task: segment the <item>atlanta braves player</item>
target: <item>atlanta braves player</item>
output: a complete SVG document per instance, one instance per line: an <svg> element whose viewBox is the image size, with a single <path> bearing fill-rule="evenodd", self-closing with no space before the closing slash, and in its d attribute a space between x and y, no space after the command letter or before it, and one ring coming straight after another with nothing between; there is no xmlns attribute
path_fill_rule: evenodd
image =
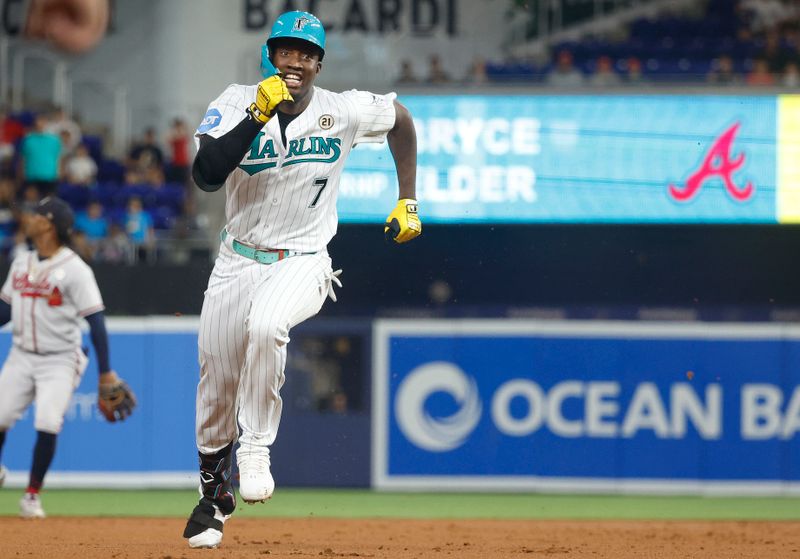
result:
<svg viewBox="0 0 800 559"><path fill-rule="evenodd" d="M31 251L21 250L14 259L0 294L0 326L12 321L12 347L0 374L0 451L5 440L5 434L32 402L36 403L34 423L37 434L28 488L20 502L20 515L25 518L45 518L39 494L55 451L56 438L60 430L73 392L80 382L88 360L81 346L80 322L84 317L89 324L99 366L98 408L110 422L126 418L136 405L134 394L108 365L108 344L103 315L104 305L92 271L67 245L73 221L72 211L63 200L45 197L37 206L34 214L24 218L24 227L35 248ZM5 475L5 468L0 467L0 485Z"/></svg>
<svg viewBox="0 0 800 559"><path fill-rule="evenodd" d="M325 248L337 230L336 197L345 160L354 144L388 140L397 170L400 197L383 230L397 242L405 242L422 233L415 198L416 162L416 135L409 111L395 100L396 94L380 95L354 90L339 94L313 86L325 51L325 33L321 22L310 13L297 11L280 14L262 51L262 82L253 86L231 85L211 104L195 135L199 147L192 173L199 187L210 192L226 186L226 226L221 235L222 243L204 298L198 343L200 370L196 414L196 440L199 452L201 499L189 518L184 534L191 547L216 547L221 543L223 524L236 508L231 482L231 452L238 434L239 494L246 503L262 502L271 497L275 486L270 470L269 448L277 434L282 408L279 391L283 383L290 328L318 313L327 295L336 300L332 285L341 285Z"/></svg>

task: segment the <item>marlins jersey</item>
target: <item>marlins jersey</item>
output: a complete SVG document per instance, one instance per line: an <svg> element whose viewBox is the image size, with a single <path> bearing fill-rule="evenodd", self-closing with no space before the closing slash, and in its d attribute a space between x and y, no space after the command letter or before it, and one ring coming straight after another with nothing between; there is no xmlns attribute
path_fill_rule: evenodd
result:
<svg viewBox="0 0 800 559"><path fill-rule="evenodd" d="M5 301L12 306L13 345L30 352L48 354L72 351L81 346L81 318L104 309L103 301L92 270L77 254L67 247L62 247L58 252L49 258L40 261L36 251L23 250L14 258L0 296Z"/></svg>
<svg viewBox="0 0 800 559"><path fill-rule="evenodd" d="M395 123L394 94L380 95L354 90L338 93L315 87L309 106L285 127L286 146L282 140L278 116L271 118L252 143L251 147L225 183L227 232L241 242L261 248L295 250L303 252L316 252L324 249L335 234L338 220L336 206L340 177L347 157L354 144L382 142ZM232 84L212 103L195 135L197 145L202 134L217 138L231 130L246 117L245 109L255 100L257 87Z"/></svg>

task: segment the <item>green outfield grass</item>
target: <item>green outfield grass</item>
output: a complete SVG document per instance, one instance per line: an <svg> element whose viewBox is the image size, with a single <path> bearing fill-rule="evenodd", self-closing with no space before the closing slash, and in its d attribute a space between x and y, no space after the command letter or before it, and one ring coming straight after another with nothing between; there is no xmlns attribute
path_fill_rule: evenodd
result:
<svg viewBox="0 0 800 559"><path fill-rule="evenodd" d="M573 519L776 520L800 520L800 498L667 497L521 494L381 493L364 490L296 489L280 489L269 503L250 506L240 503L236 515L243 517L297 517L380 518ZM197 492L186 490L133 491L121 490L48 490L42 494L45 508L49 516L131 516L182 517L188 514L196 502ZM0 516L17 514L21 490L3 489L0 493Z"/></svg>

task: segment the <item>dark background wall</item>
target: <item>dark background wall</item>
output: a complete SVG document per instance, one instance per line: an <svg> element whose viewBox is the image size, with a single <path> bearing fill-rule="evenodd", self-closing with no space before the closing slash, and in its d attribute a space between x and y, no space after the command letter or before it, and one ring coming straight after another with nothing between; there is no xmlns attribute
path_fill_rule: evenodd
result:
<svg viewBox="0 0 800 559"><path fill-rule="evenodd" d="M443 279L453 287L453 302L463 305L770 305L800 305L800 294L795 287L800 279L800 263L796 255L800 240L800 227L774 226L611 226L508 225L502 226L425 226L422 237L401 247L388 245L369 227L344 227L330 247L336 265L343 267L351 283L357 283L357 302L375 305L427 305L427 287L432 280Z"/></svg>
<svg viewBox="0 0 800 559"><path fill-rule="evenodd" d="M509 307L646 306L770 308L777 307L800 307L800 226L641 226L581 225L425 226L422 237L400 246L383 240L381 225L343 225L329 247L336 267L344 268L344 286L337 304L326 305L323 314L367 316L413 310L454 314L504 314ZM183 266L145 265L134 266L97 264L93 265L110 315L199 314L211 264L202 258ZM431 301L429 293L432 282L446 282L452 293L445 303Z"/></svg>

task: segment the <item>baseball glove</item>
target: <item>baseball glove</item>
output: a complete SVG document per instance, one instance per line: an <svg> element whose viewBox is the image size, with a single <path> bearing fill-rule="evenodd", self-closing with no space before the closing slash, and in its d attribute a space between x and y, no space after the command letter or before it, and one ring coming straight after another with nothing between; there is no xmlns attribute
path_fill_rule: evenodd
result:
<svg viewBox="0 0 800 559"><path fill-rule="evenodd" d="M114 422L118 420L123 420L130 416L137 403L135 395L125 382L119 378L115 378L112 382L104 383L100 383L98 387L98 408L109 422Z"/></svg>

